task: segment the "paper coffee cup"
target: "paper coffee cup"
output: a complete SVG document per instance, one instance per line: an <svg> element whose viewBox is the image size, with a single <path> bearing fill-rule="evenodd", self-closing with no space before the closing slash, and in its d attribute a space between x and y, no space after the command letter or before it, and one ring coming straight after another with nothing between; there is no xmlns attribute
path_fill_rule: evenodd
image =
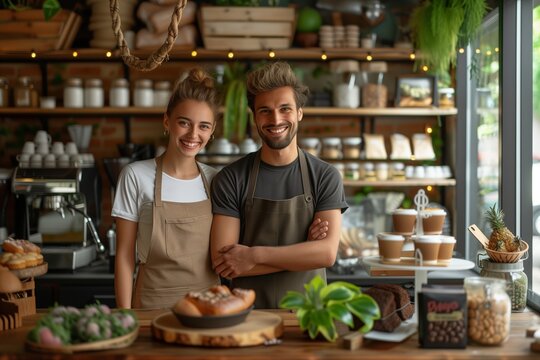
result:
<svg viewBox="0 0 540 360"><path fill-rule="evenodd" d="M451 261L453 253L453 249L454 249L456 243L456 239L454 237L450 236L440 236L441 243L439 249L438 256L438 260L439 262L448 263Z"/></svg>
<svg viewBox="0 0 540 360"><path fill-rule="evenodd" d="M415 251L418 249L422 255L422 260L425 265L430 265L437 264L440 245L441 245L441 241L440 236L425 236L419 236L414 239Z"/></svg>
<svg viewBox="0 0 540 360"><path fill-rule="evenodd" d="M414 228L416 220L417 215L417 211L413 209L397 209L392 213L393 227L395 232L408 235L414 233Z"/></svg>
<svg viewBox="0 0 540 360"><path fill-rule="evenodd" d="M379 247L379 253L383 261L392 262L399 262L401 259L401 255L402 249L405 239L403 236L394 234L386 233L379 233L377 236Z"/></svg>
<svg viewBox="0 0 540 360"><path fill-rule="evenodd" d="M437 235L442 233L443 226L446 214L446 212L442 209L424 209L421 214L422 221L424 234L429 235Z"/></svg>

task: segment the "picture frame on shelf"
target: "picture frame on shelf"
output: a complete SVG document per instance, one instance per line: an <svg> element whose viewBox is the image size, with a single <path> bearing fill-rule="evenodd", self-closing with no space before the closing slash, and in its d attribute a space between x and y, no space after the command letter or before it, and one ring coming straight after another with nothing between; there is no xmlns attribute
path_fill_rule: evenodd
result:
<svg viewBox="0 0 540 360"><path fill-rule="evenodd" d="M425 75L412 74L408 75L401 75L397 77L396 84L395 107L438 107L438 100L437 81L436 76L430 75Z"/></svg>

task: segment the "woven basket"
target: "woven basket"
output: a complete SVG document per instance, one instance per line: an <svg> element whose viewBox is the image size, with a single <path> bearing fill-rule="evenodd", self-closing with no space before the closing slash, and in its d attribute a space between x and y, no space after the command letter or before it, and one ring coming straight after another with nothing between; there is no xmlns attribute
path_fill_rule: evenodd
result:
<svg viewBox="0 0 540 360"><path fill-rule="evenodd" d="M507 252L497 251L491 250L487 248L485 249L489 257L493 262L502 263L515 263L519 261L522 257L528 250L529 246L524 240L520 240L520 250L515 252Z"/></svg>

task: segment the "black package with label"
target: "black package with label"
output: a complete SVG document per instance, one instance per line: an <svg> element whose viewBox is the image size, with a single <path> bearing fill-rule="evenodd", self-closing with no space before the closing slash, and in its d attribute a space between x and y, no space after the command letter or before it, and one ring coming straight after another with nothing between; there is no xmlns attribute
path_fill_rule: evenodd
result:
<svg viewBox="0 0 540 360"><path fill-rule="evenodd" d="M463 288L451 288L423 287L422 291L418 293L419 308L419 338L420 346L424 348L465 348L467 344L467 299L466 294Z"/></svg>

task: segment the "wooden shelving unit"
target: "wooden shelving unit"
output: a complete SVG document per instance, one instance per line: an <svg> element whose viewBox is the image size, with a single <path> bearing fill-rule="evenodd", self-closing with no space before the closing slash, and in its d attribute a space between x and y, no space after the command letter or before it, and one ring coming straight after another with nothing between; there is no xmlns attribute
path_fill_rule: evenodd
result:
<svg viewBox="0 0 540 360"><path fill-rule="evenodd" d="M304 61L328 61L342 59L367 61L367 55L371 56L373 61L414 61L411 57L412 50L392 48L375 48L371 49L355 48L291 48L289 49L274 49L275 59ZM61 62L94 61L121 61L120 50L100 49L74 49L70 50L64 50L37 52L35 58L31 58L31 52L1 52L0 61L4 62L13 61L21 61L40 62L44 61ZM185 60L201 61L232 60L228 57L229 51L217 50L209 50L202 48L180 48L173 49L169 54L169 61ZM255 60L270 59L269 50L241 51L233 51L233 60ZM134 50L131 54L146 59L152 52L148 51ZM327 56L326 60L321 59L323 53ZM193 56L193 51L196 51L196 56ZM78 53L74 57L74 51ZM415 54L416 58L421 55Z"/></svg>
<svg viewBox="0 0 540 360"><path fill-rule="evenodd" d="M92 108L68 108L60 107L52 109L30 108L18 108L11 107L7 108L0 108L0 116L51 116L49 117L77 116L161 116L165 109L158 107L134 107L118 108L114 107ZM401 117L414 116L448 116L457 114L457 109L453 108L357 108L353 109L345 108L323 107L306 107L304 110L304 116L370 116L374 117L379 116L397 116Z"/></svg>

